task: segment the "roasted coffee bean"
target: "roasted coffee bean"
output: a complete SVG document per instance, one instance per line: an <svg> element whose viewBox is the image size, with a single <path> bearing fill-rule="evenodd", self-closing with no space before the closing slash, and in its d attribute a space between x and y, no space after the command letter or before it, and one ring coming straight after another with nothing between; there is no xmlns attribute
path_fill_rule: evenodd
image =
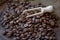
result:
<svg viewBox="0 0 60 40"><path fill-rule="evenodd" d="M42 32L41 36L42 34L42 36L46 35L46 32Z"/></svg>
<svg viewBox="0 0 60 40"><path fill-rule="evenodd" d="M28 7L30 6L25 6L26 9L30 8Z"/></svg>
<svg viewBox="0 0 60 40"><path fill-rule="evenodd" d="M49 39L49 36L45 36L45 39Z"/></svg>
<svg viewBox="0 0 60 40"><path fill-rule="evenodd" d="M36 19L40 19L40 16L36 16Z"/></svg>
<svg viewBox="0 0 60 40"><path fill-rule="evenodd" d="M8 37L12 37L13 36L13 32L11 31L10 30L7 34Z"/></svg>
<svg viewBox="0 0 60 40"><path fill-rule="evenodd" d="M12 36L13 40L56 40L55 35L55 33L53 29L55 28L56 25L57 27L56 22L57 24L57 19L55 15L50 13L46 13L42 15L38 15L33 17L26 18L27 15L31 15L37 12L37 13L41 11L39 10L30 11L23 13L22 13L25 9L29 9L37 7L45 7L45 5L41 4L42 3L35 5L30 2L32 1L26 0L8 0L10 1L5 4L6 5L3 11L2 11L4 15L3 16L1 20L2 25L6 26L4 27L5 29L3 35L5 35L10 38L11 38Z"/></svg>
<svg viewBox="0 0 60 40"><path fill-rule="evenodd" d="M38 23L41 21L39 19L35 19L35 22Z"/></svg>
<svg viewBox="0 0 60 40"><path fill-rule="evenodd" d="M56 24L54 22L50 22L50 23L52 26Z"/></svg>
<svg viewBox="0 0 60 40"><path fill-rule="evenodd" d="M11 30L14 32L16 32L16 29L14 28Z"/></svg>
<svg viewBox="0 0 60 40"><path fill-rule="evenodd" d="M47 26L47 30L50 31L53 29L49 27L48 28Z"/></svg>
<svg viewBox="0 0 60 40"><path fill-rule="evenodd" d="M13 40L20 40L20 37L14 37Z"/></svg>
<svg viewBox="0 0 60 40"><path fill-rule="evenodd" d="M28 26L27 22L25 25L24 23L24 27L28 27Z"/></svg>
<svg viewBox="0 0 60 40"><path fill-rule="evenodd" d="M3 35L6 35L8 32L7 31L3 31Z"/></svg>
<svg viewBox="0 0 60 40"><path fill-rule="evenodd" d="M39 31L43 31L44 29L43 28L39 28Z"/></svg>
<svg viewBox="0 0 60 40"><path fill-rule="evenodd" d="M40 22L42 22L42 19L40 19Z"/></svg>

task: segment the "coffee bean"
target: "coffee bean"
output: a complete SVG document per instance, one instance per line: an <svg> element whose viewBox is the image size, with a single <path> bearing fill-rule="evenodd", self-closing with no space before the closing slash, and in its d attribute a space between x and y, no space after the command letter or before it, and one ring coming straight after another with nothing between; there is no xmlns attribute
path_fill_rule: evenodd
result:
<svg viewBox="0 0 60 40"><path fill-rule="evenodd" d="M7 33L7 31L3 31L3 35L6 35Z"/></svg>
<svg viewBox="0 0 60 40"><path fill-rule="evenodd" d="M35 19L35 22L38 23L41 21L39 19Z"/></svg>
<svg viewBox="0 0 60 40"><path fill-rule="evenodd" d="M24 23L24 27L28 27L28 26L27 22L25 25Z"/></svg>
<svg viewBox="0 0 60 40"><path fill-rule="evenodd" d="M45 7L45 5L41 4L42 3L35 5L30 2L32 1L26 0L8 0L10 1L5 4L6 5L3 11L2 10L3 13L1 14L4 14L1 20L2 25L6 26L4 28L6 29L3 31L6 31L2 34L5 35L10 38L13 38L13 40L55 40L55 33L53 29L55 28L57 21L54 14L48 13L42 14L44 15L39 15L32 17L26 18L27 15L31 15L37 12L37 13L41 11L42 10L38 9L40 10L28 11L24 13L22 13L25 9L29 9L37 7Z"/></svg>
<svg viewBox="0 0 60 40"><path fill-rule="evenodd" d="M25 7L27 10L29 6L25 6Z"/></svg>
<svg viewBox="0 0 60 40"><path fill-rule="evenodd" d="M47 34L44 32L42 32L43 37L45 35Z"/></svg>
<svg viewBox="0 0 60 40"><path fill-rule="evenodd" d="M47 36L44 37L47 39L49 39L49 37Z"/></svg>
<svg viewBox="0 0 60 40"><path fill-rule="evenodd" d="M13 36L13 32L11 31L10 30L8 34L7 32L7 36L9 37Z"/></svg>

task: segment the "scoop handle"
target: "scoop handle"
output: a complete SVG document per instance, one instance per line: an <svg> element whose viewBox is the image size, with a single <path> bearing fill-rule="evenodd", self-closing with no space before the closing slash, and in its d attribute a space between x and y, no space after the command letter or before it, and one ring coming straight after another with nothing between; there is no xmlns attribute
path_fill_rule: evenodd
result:
<svg viewBox="0 0 60 40"><path fill-rule="evenodd" d="M42 8L44 11L45 12L53 12L54 9L52 5Z"/></svg>

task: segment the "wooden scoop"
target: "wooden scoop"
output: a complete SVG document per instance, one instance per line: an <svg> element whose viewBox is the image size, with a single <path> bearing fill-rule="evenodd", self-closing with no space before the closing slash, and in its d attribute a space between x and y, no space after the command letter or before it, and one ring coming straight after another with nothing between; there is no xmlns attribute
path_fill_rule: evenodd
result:
<svg viewBox="0 0 60 40"><path fill-rule="evenodd" d="M40 7L31 9L24 10L23 13L28 12L26 11L38 10L39 10L40 8L41 12L30 15L26 16L27 17L32 17L33 16L40 15L46 12L53 12L54 9L52 5L48 6L43 8L44 7Z"/></svg>

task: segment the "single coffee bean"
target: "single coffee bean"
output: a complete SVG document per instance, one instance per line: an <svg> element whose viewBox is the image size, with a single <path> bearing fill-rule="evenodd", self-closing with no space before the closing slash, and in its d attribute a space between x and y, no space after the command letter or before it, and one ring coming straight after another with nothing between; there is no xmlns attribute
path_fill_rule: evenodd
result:
<svg viewBox="0 0 60 40"><path fill-rule="evenodd" d="M3 35L6 35L8 32L7 31L3 31Z"/></svg>

